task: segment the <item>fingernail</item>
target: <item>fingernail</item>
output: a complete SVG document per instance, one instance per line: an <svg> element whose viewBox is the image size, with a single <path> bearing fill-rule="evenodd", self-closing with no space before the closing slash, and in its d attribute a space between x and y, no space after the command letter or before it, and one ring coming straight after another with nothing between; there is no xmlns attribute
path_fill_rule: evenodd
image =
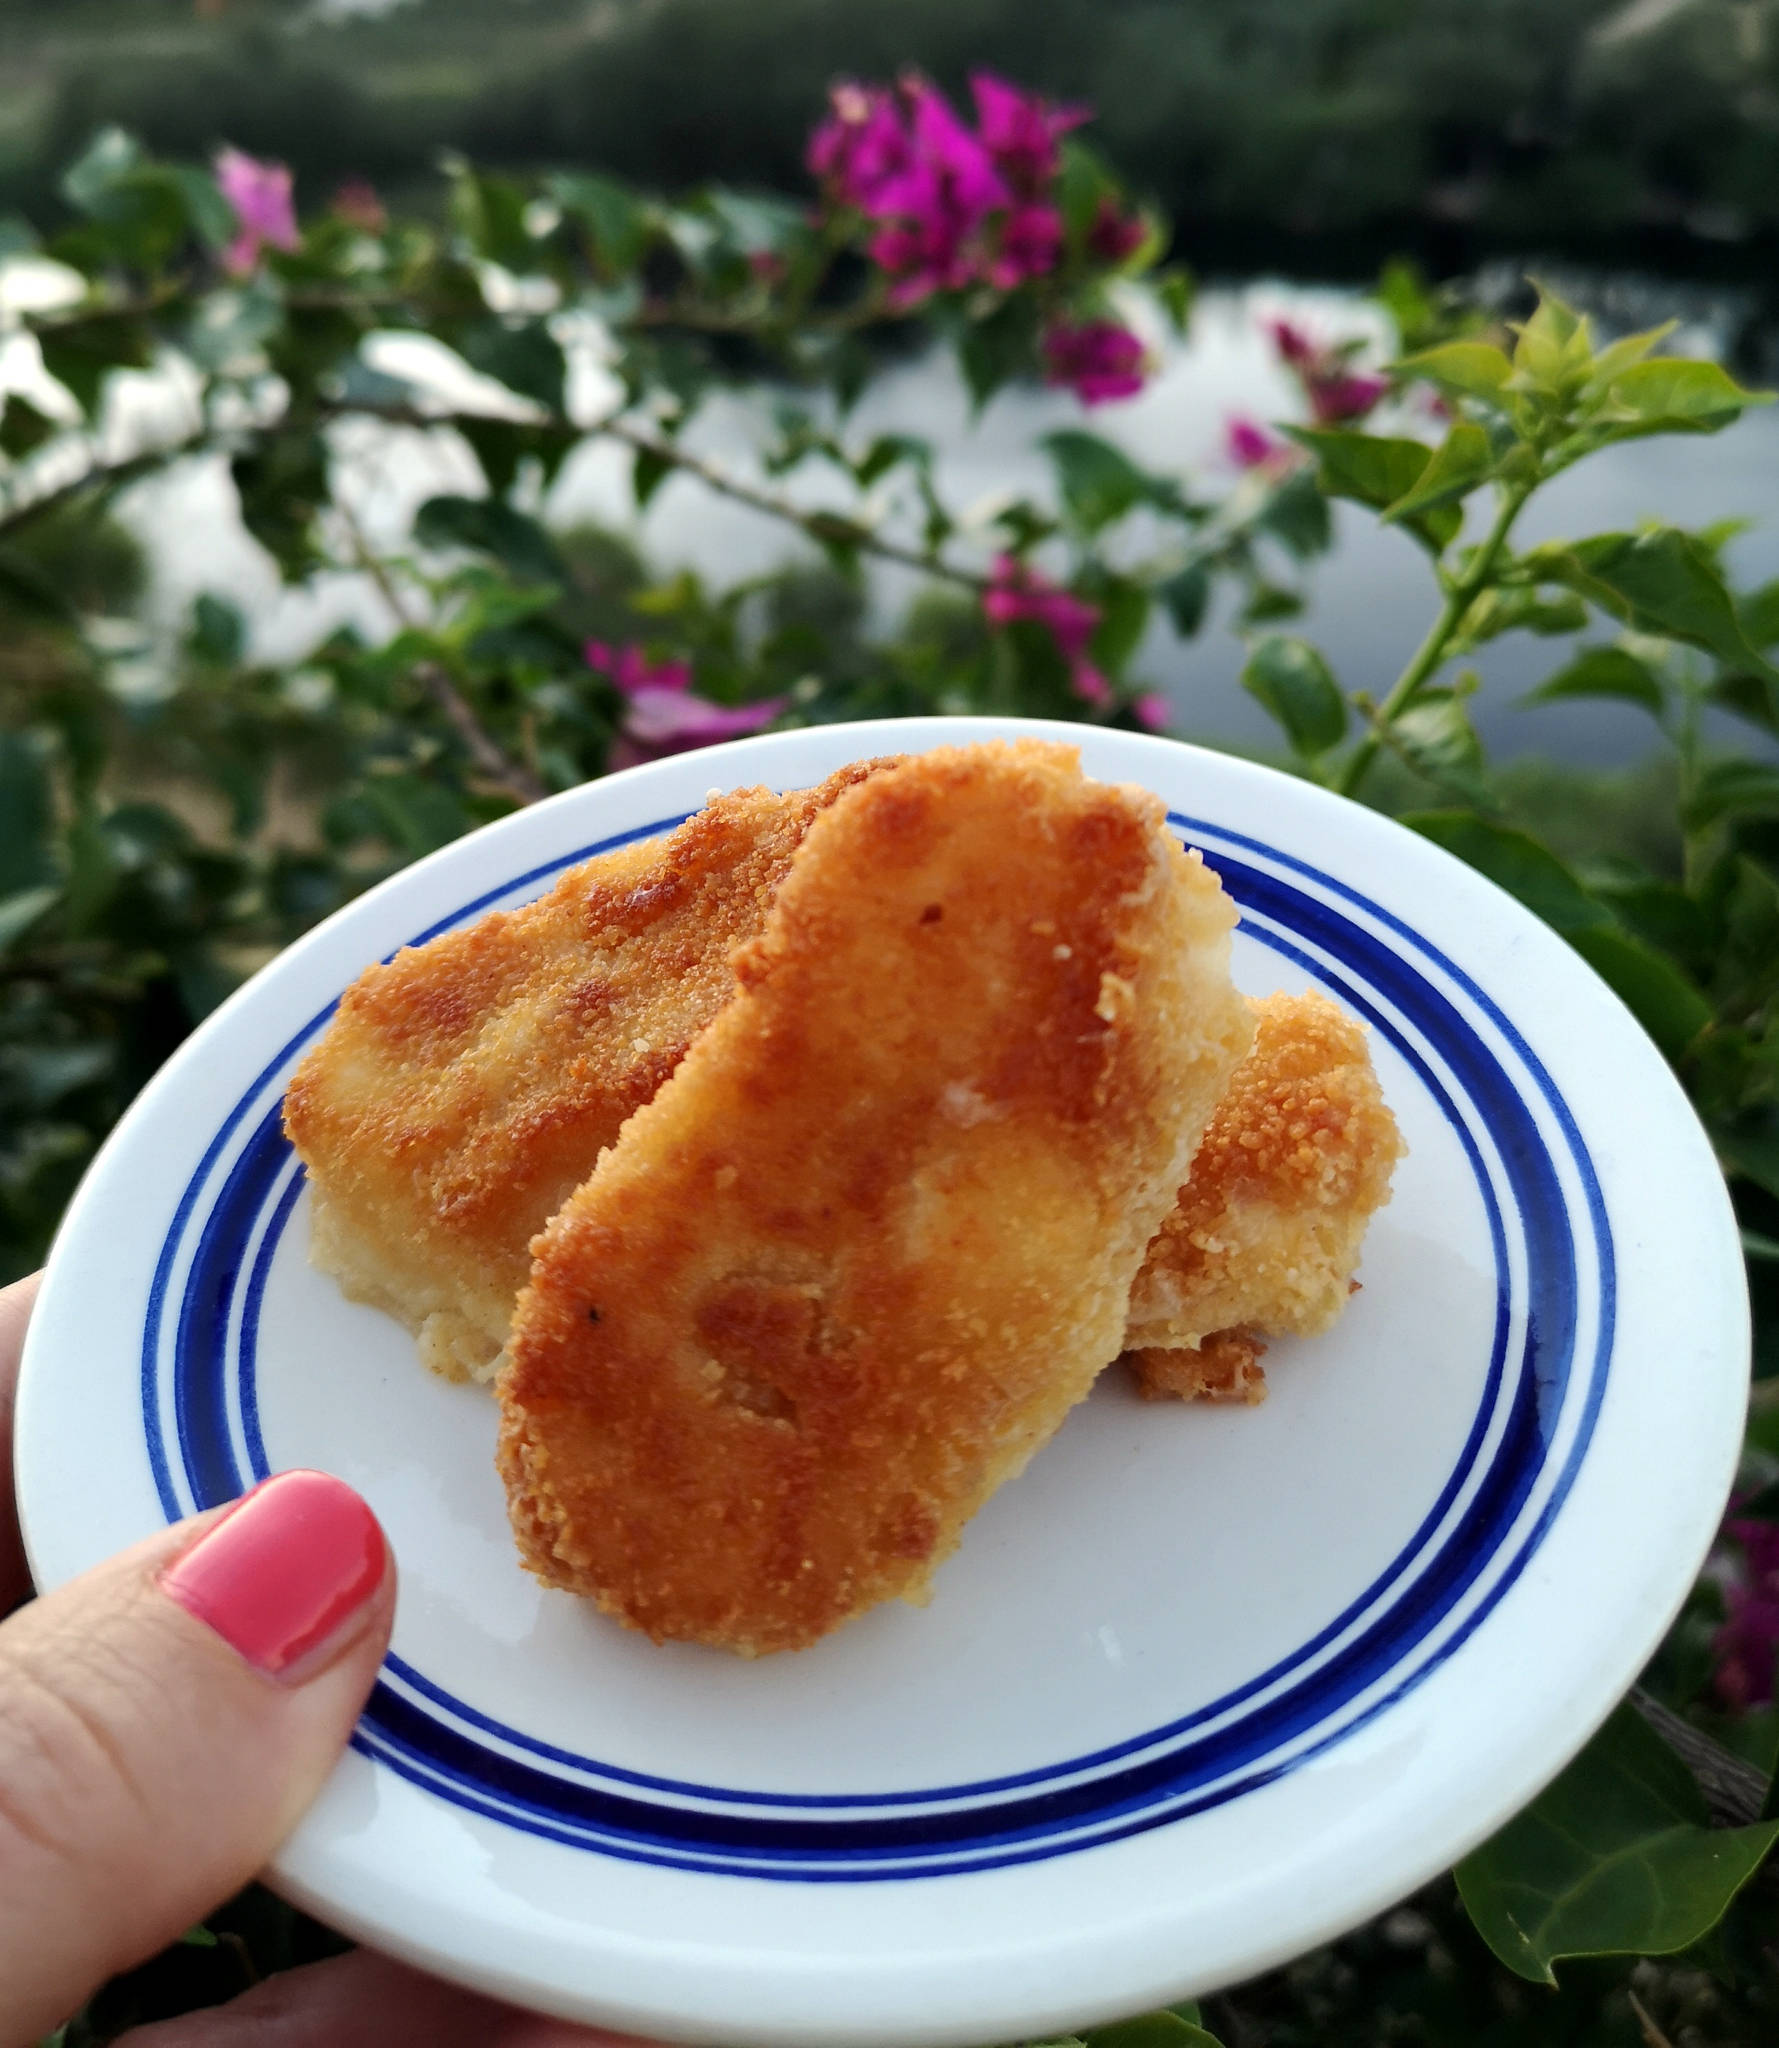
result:
<svg viewBox="0 0 1779 2048"><path fill-rule="evenodd" d="M161 1590L228 1642L246 1661L268 1676L281 1678L299 1666L317 1669L317 1653L341 1635L380 1587L388 1564L383 1531L367 1504L346 1483L319 1471L293 1470L266 1479L159 1576Z"/></svg>

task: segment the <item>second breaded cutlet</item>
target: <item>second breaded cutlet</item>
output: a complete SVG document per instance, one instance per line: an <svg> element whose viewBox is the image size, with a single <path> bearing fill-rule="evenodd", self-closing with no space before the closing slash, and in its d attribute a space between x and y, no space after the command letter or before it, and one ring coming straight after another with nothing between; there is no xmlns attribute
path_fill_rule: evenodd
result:
<svg viewBox="0 0 1779 2048"><path fill-rule="evenodd" d="M423 1361L447 1378L490 1375L530 1264L529 1242L610 1145L627 1117L652 1097L732 991L729 950L755 935L810 822L882 764L845 767L815 788L781 795L757 787L717 797L668 836L605 854L570 871L540 900L443 935L366 972L346 993L330 1026L297 1071L285 1099L285 1126L311 1180L313 1263L332 1274L349 1296L392 1312L416 1333Z"/></svg>
<svg viewBox="0 0 1779 2048"><path fill-rule="evenodd" d="M1256 1038L1210 1122L1186 1182L1147 1254L1132 1295L1126 1341L1143 1392L1149 1396L1258 1401L1265 1391L1260 1360L1266 1336L1319 1334L1333 1323L1346 1303L1367 1225L1388 1195L1393 1168L1405 1149L1379 1086L1362 1026L1319 994L1253 1000Z"/></svg>
<svg viewBox="0 0 1779 2048"><path fill-rule="evenodd" d="M1174 840L1152 795L1085 781L1074 749L1028 741L935 751L892 766L845 793L811 825L755 941L736 954L737 993L540 1236L501 1374L499 1462L524 1562L547 1583L587 1595L634 1628L750 1654L804 1646L880 1600L919 1597L971 1514L1043 1444L1120 1346L1131 1282L1253 1027L1228 978L1233 909L1215 878Z"/></svg>

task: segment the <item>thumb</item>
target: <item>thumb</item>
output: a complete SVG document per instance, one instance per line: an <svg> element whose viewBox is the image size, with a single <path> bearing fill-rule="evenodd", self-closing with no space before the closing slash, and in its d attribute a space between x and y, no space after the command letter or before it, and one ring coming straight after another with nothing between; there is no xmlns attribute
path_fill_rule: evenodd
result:
<svg viewBox="0 0 1779 2048"><path fill-rule="evenodd" d="M0 1627L0 2043L27 2042L64 2020L100 1980L153 1954L253 1877L309 1804L341 1751L372 1683L389 1633L395 1575L381 1530L366 1504L340 1480L303 1470L274 1477L232 1506L165 1531L26 1608Z"/></svg>

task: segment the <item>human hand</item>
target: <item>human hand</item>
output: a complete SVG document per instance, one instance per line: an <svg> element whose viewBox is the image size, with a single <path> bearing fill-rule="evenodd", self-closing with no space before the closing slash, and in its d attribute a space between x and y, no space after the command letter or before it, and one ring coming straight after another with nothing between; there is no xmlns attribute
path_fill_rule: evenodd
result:
<svg viewBox="0 0 1779 2048"><path fill-rule="evenodd" d="M315 1796L344 1746L378 1670L392 1625L396 1573L380 1528L362 1500L339 1480L303 1473L278 1475L244 1499L164 1530L0 1622L0 2045L22 2048L66 2019L100 1981L158 1952L255 1876ZM273 1978L227 2006L131 2031L117 2048L623 2048L618 2036L514 2011L363 1950ZM0 1289L0 1504L0 1615L31 1591L10 1487L12 1410L19 1355L37 1281Z"/></svg>

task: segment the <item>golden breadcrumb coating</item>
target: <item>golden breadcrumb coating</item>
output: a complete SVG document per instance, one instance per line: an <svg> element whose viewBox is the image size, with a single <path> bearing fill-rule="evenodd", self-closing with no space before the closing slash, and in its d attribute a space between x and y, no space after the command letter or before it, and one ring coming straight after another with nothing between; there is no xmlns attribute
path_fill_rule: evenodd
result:
<svg viewBox="0 0 1779 2048"><path fill-rule="evenodd" d="M1256 1405L1266 1398L1265 1374L1259 1362L1267 1346L1257 1335L1235 1329L1208 1334L1197 1347L1152 1348L1128 1352L1124 1355L1136 1373L1140 1392L1145 1399L1204 1399L1215 1402Z"/></svg>
<svg viewBox="0 0 1779 2048"><path fill-rule="evenodd" d="M1323 997L1313 994L1255 1000L1256 1041L1217 1108L1178 1200L1150 1247L1132 1296L1126 1338L1145 1395L1259 1400L1264 1394L1259 1337L1315 1334L1331 1326L1348 1298L1367 1223L1386 1198L1402 1142L1375 1077L1363 1028Z"/></svg>
<svg viewBox="0 0 1779 2048"><path fill-rule="evenodd" d="M529 1240L589 1172L630 1113L649 1100L732 991L729 949L759 932L772 896L811 820L879 764L844 768L817 788L781 796L756 788L716 798L669 836L608 853L570 871L539 901L444 935L370 970L344 995L335 1019L299 1068L285 1099L285 1127L312 1181L312 1259L353 1297L390 1311L416 1332L425 1363L448 1378L490 1375L529 1266Z"/></svg>
<svg viewBox="0 0 1779 2048"><path fill-rule="evenodd" d="M1171 838L1156 798L1083 780L1074 748L1024 742L941 750L890 767L845 793L811 825L755 941L736 954L737 993L539 1238L500 1377L500 1465L524 1562L547 1583L580 1592L651 1637L698 1640L749 1655L804 1646L880 1600L919 1597L971 1514L1044 1443L1120 1345L1131 1281L1252 1028L1227 971L1233 911L1215 878Z"/></svg>

